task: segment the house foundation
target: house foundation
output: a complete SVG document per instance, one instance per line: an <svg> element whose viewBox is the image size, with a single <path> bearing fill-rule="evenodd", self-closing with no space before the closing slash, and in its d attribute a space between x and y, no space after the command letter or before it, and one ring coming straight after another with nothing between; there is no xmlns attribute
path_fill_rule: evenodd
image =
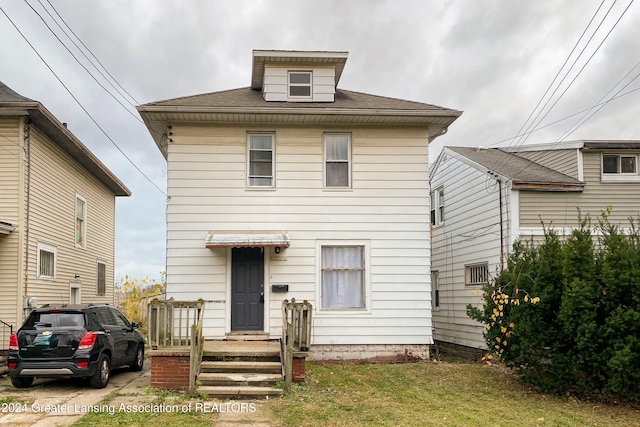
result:
<svg viewBox="0 0 640 427"><path fill-rule="evenodd" d="M313 361L330 361L365 360L385 362L394 361L404 361L427 360L430 356L430 350L429 345L423 344L418 345L414 344L409 345L391 344L381 345L362 344L358 345L314 345L310 348L308 360Z"/></svg>

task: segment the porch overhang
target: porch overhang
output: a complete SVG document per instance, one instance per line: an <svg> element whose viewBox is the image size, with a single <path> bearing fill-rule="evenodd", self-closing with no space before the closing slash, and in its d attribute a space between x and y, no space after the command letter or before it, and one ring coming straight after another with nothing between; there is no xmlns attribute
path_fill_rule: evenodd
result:
<svg viewBox="0 0 640 427"><path fill-rule="evenodd" d="M290 238L287 231L208 231L205 241L205 248L224 248L229 247L233 248L248 247L290 247Z"/></svg>
<svg viewBox="0 0 640 427"><path fill-rule="evenodd" d="M0 235L6 234L10 234L15 228L12 224L5 222L0 221Z"/></svg>

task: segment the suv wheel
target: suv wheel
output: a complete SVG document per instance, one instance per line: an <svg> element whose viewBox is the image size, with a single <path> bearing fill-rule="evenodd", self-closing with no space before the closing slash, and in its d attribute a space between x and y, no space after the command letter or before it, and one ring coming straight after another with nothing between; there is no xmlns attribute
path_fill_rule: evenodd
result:
<svg viewBox="0 0 640 427"><path fill-rule="evenodd" d="M97 389L106 387L108 383L110 376L110 361L108 355L102 354L98 361L98 366L95 373L89 379L90 386Z"/></svg>
<svg viewBox="0 0 640 427"><path fill-rule="evenodd" d="M130 370L135 372L137 371L141 371L143 367L144 361L144 348L143 344L139 344L139 345L136 352L135 359L130 367Z"/></svg>
<svg viewBox="0 0 640 427"><path fill-rule="evenodd" d="M13 386L17 388L27 388L31 386L34 380L34 377L11 377L11 381Z"/></svg>

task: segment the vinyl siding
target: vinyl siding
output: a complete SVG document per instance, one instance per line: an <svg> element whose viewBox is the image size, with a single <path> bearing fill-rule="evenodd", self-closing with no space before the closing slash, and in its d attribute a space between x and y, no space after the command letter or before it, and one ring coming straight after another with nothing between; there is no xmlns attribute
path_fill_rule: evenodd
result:
<svg viewBox="0 0 640 427"><path fill-rule="evenodd" d="M81 284L81 302L113 302L114 262L115 196L91 174L72 160L68 155L35 128L31 127L31 168L30 229L28 251L28 292L30 296L38 298L38 304L55 303L69 303L70 282L77 279ZM37 269L37 248L38 242L55 245L57 253L55 279L39 279ZM76 193L86 199L86 248L76 248L75 243L75 209ZM97 259L106 261L106 296L96 297L97 273Z"/></svg>
<svg viewBox="0 0 640 427"><path fill-rule="evenodd" d="M433 311L434 336L436 340L478 348L486 348L483 338L483 326L466 315L466 308L469 303L481 308L482 287L465 285L465 266L470 264L487 263L490 276L494 276L499 269L500 261L500 208L498 186L495 180L486 174L451 156L447 156L446 160L442 161L432 175L431 184L432 191L444 187L444 223L433 227L432 248L432 270L438 271L440 308ZM505 242L508 242L508 206L510 195L503 186L502 192ZM505 258L508 250L505 246ZM473 291L479 292L474 296Z"/></svg>
<svg viewBox="0 0 640 427"><path fill-rule="evenodd" d="M601 153L592 151L583 151L584 179L586 184L583 192L560 193L524 191L520 191L520 228L539 227L541 218L547 224L552 223L555 229L572 228L578 225L578 206L583 215L589 214L594 225L601 213L608 206L612 206L611 221L625 227L629 226L627 218L631 216L636 218L640 211L640 183L601 183Z"/></svg>
<svg viewBox="0 0 640 427"><path fill-rule="evenodd" d="M516 153L519 156L540 164L549 168L565 174L576 179L579 179L578 172L578 161L579 151L576 149L561 149L557 150L531 151L520 151Z"/></svg>
<svg viewBox="0 0 640 427"><path fill-rule="evenodd" d="M431 302L429 288L429 263L428 183L426 130L416 129L279 127L278 129L255 126L248 131L274 131L276 184L274 189L259 190L246 188L246 127L193 126L173 124L173 143L168 148L167 293L177 299L192 300L202 298L206 300L204 334L210 338L221 338L229 331L228 305L230 276L229 249L205 249L204 240L208 230L287 230L292 244L274 259L273 249L266 248L265 310L268 314L265 326L272 337L281 335L281 301L285 299L308 300L315 306L312 344L431 344ZM323 243L362 244L366 246L367 307L365 311L319 311L319 248ZM323 188L323 136L324 132L350 132L352 136L352 189L332 191ZM289 284L289 293L270 293L271 284Z"/></svg>
<svg viewBox="0 0 640 427"><path fill-rule="evenodd" d="M20 271L21 259L19 250L21 239L22 227L21 202L20 197L22 165L24 157L21 147L22 139L22 120L17 118L6 119L2 118L0 122L0 221L11 223L15 227L14 231L7 235L0 235L0 320L12 325L16 328L21 322L18 305L21 283ZM0 342L0 349L5 349L8 343ZM3 327L0 323L0 332Z"/></svg>

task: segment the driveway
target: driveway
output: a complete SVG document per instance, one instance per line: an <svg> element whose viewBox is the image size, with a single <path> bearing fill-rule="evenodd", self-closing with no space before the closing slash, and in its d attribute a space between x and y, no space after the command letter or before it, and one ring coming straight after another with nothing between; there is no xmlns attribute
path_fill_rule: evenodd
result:
<svg viewBox="0 0 640 427"><path fill-rule="evenodd" d="M91 389L86 382L78 379L36 379L31 387L27 389L18 389L13 387L8 376L0 377L0 426L33 426L42 427L65 426L71 425L92 409L101 410L99 404L106 397L112 393L129 394L144 394L143 386L150 386L150 359L146 359L143 370L139 372L131 372L126 369L114 370L108 385L103 389Z"/></svg>

